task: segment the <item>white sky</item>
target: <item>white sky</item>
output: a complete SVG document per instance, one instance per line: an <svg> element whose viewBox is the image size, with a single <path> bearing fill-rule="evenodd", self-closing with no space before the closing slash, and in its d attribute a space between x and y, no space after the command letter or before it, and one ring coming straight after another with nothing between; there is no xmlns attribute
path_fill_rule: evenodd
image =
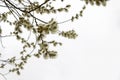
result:
<svg viewBox="0 0 120 80"><path fill-rule="evenodd" d="M55 59L45 60L41 58L39 59L34 58L30 59L28 64L26 65L24 70L22 72L21 76L9 75L7 76L8 80L120 80L120 4L119 6L120 1L118 0L110 0L107 5L106 7L100 7L88 6L84 13L84 16L78 21L73 22L75 23L68 22L70 23L61 24L59 25L62 30L62 28L69 29L70 26L70 30L74 28L79 35L77 39L73 40L71 40L60 38L55 38L58 40L63 41L63 46L59 47L57 47L59 54L57 58ZM54 17L60 21L64 20L79 11L77 7L78 7L81 2L76 0L76 2L74 1L70 1L73 5L72 11L68 14L61 14ZM7 50L15 53L19 49L16 49L16 44L12 44L12 46L13 50ZM8 44L4 42L4 45L8 46ZM1 77L0 76L0 80L3 78ZM12 40L13 39L9 40L12 41ZM80 8L81 10L81 5Z"/></svg>

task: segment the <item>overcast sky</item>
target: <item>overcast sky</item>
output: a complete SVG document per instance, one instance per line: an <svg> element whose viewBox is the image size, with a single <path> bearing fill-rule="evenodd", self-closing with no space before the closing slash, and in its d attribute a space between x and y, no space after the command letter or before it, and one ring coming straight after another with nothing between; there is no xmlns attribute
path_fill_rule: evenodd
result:
<svg viewBox="0 0 120 80"><path fill-rule="evenodd" d="M25 67L25 68L20 76L9 75L7 76L8 80L120 80L120 0L109 0L109 1L106 7L102 7L88 6L84 13L84 16L77 21L73 23L70 22L62 24L59 25L62 30L62 28L69 29L64 27L70 27L70 29L75 29L79 36L74 40L65 39L61 38L55 38L58 40L63 42L63 46L59 47L57 47L58 52L58 56L56 59L44 60L43 58L39 59L34 58L30 59L28 64ZM80 9L81 9L81 6L78 8L79 4L83 4L78 0L78 3L77 0L76 1L71 1L72 4L73 2L73 9L70 10L72 10L68 15L64 14L58 15L54 17L60 21L64 20L68 18ZM13 50L8 50L15 53L18 49L16 49L16 44L13 44ZM7 47L6 43L3 44ZM0 76L0 80L3 78L1 77Z"/></svg>

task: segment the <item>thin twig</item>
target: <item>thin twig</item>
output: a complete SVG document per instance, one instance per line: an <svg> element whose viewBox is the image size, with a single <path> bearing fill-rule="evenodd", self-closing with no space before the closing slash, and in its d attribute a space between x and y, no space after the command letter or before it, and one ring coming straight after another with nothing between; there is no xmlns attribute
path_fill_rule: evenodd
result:
<svg viewBox="0 0 120 80"><path fill-rule="evenodd" d="M48 23L36 17L30 13L29 13L31 16L39 21L44 23L46 24Z"/></svg>
<svg viewBox="0 0 120 80"><path fill-rule="evenodd" d="M11 7L10 9L8 5L4 0L4 2L7 7L11 12L16 20L18 20L14 13L12 12Z"/></svg>
<svg viewBox="0 0 120 80"><path fill-rule="evenodd" d="M30 28L30 32L28 36L27 41L30 39L31 34L31 30ZM33 17L32 24L33 26L35 19ZM34 11L33 14L34 16Z"/></svg>
<svg viewBox="0 0 120 80"><path fill-rule="evenodd" d="M71 19L70 19L63 21L56 24L61 24L71 21Z"/></svg>
<svg viewBox="0 0 120 80"><path fill-rule="evenodd" d="M6 0L10 5L19 10L23 12L25 12L25 11L18 7L17 7L8 0Z"/></svg>
<svg viewBox="0 0 120 80"><path fill-rule="evenodd" d="M36 48L37 43L38 43L37 39L37 35L35 34L36 39L35 43L35 47L33 47L32 51L28 54L32 54Z"/></svg>
<svg viewBox="0 0 120 80"><path fill-rule="evenodd" d="M29 12L21 9L17 7L8 0L6 0L7 2L15 8L25 13L27 12L34 18L46 24L48 23L36 17L30 13L32 11L29 11ZM49 1L50 0L45 1L43 4L42 3L39 7L43 5ZM37 9L37 8L36 7L36 9ZM35 9L34 8L34 10L35 10Z"/></svg>
<svg viewBox="0 0 120 80"><path fill-rule="evenodd" d="M2 48L5 48L3 44L2 39L0 37L0 41Z"/></svg>
<svg viewBox="0 0 120 80"><path fill-rule="evenodd" d="M6 80L7 80L7 79L4 74L0 73L1 76Z"/></svg>
<svg viewBox="0 0 120 80"><path fill-rule="evenodd" d="M8 62L8 60L4 60L0 59L0 62Z"/></svg>
<svg viewBox="0 0 120 80"><path fill-rule="evenodd" d="M26 0L31 4L33 3L29 0Z"/></svg>

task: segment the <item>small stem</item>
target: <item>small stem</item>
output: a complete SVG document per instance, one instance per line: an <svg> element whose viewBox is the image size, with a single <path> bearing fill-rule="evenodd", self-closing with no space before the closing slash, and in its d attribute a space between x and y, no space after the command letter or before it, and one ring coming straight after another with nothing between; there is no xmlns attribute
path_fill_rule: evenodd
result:
<svg viewBox="0 0 120 80"><path fill-rule="evenodd" d="M7 80L7 79L4 74L0 73L1 76L6 80Z"/></svg>
<svg viewBox="0 0 120 80"><path fill-rule="evenodd" d="M61 24L71 21L71 19L70 19L63 21L56 24Z"/></svg>
<svg viewBox="0 0 120 80"><path fill-rule="evenodd" d="M0 36L0 38L11 37L16 35L6 35L4 36Z"/></svg>
<svg viewBox="0 0 120 80"><path fill-rule="evenodd" d="M3 44L2 39L0 37L0 41L2 48L5 48Z"/></svg>

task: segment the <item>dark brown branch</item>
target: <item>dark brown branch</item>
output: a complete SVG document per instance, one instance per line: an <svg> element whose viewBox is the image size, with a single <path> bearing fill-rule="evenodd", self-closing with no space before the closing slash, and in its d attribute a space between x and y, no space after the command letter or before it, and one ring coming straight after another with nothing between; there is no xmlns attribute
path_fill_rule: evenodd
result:
<svg viewBox="0 0 120 80"><path fill-rule="evenodd" d="M46 24L48 23L36 17L30 13L29 13L32 17L39 21L44 23Z"/></svg>
<svg viewBox="0 0 120 80"><path fill-rule="evenodd" d="M1 76L6 80L7 80L7 79L4 74L0 73Z"/></svg>
<svg viewBox="0 0 120 80"><path fill-rule="evenodd" d="M28 36L27 41L30 39L31 34L31 30L30 28L30 32ZM35 18L33 18L32 22L32 26L34 24ZM34 16L34 11L33 14Z"/></svg>
<svg viewBox="0 0 120 80"><path fill-rule="evenodd" d="M8 0L4 0L6 1L15 8L23 12L26 12L20 8L17 7Z"/></svg>
<svg viewBox="0 0 120 80"><path fill-rule="evenodd" d="M31 4L33 3L29 0L26 0Z"/></svg>
<svg viewBox="0 0 120 80"><path fill-rule="evenodd" d="M18 20L14 13L12 11L9 7L9 6L4 0L4 2L7 7L11 12L16 20Z"/></svg>
<svg viewBox="0 0 120 80"><path fill-rule="evenodd" d="M16 9L17 9L25 13L27 12L28 13L34 18L38 20L39 21L43 22L43 23L47 24L48 23L36 17L30 13L32 11L28 12L24 10L22 10L22 9L17 7L8 0L6 0L8 3ZM39 6L39 7L43 5L49 1L50 0L46 0L46 1ZM38 7L35 9L34 9L35 11Z"/></svg>
<svg viewBox="0 0 120 80"><path fill-rule="evenodd" d="M4 5L0 5L0 7L4 7L6 8L8 7ZM20 9L24 9L24 7L19 7ZM9 8L13 8L15 7L9 6Z"/></svg>

